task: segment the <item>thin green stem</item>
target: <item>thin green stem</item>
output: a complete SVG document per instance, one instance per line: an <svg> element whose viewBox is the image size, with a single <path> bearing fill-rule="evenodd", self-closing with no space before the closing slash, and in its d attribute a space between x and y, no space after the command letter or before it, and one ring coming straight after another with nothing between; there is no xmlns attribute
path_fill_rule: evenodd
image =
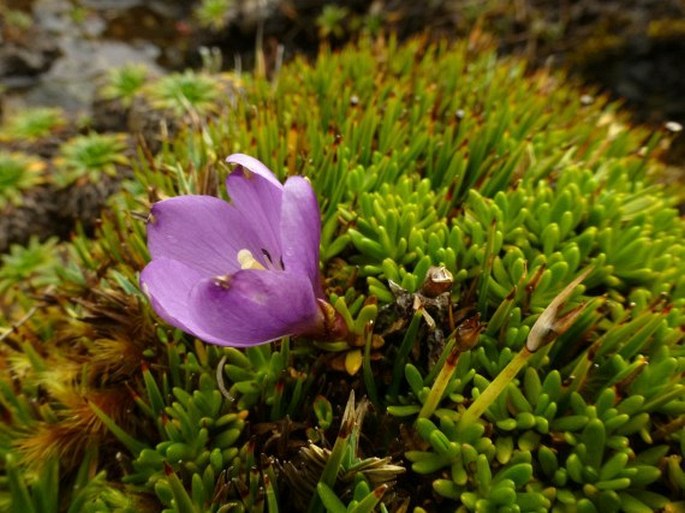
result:
<svg viewBox="0 0 685 513"><path fill-rule="evenodd" d="M287 370L290 365L290 337L286 336L281 339L281 351L283 358L284 368Z"/></svg>
<svg viewBox="0 0 685 513"><path fill-rule="evenodd" d="M441 353L435 365L431 368L429 372L424 379L424 383L427 384L433 382L437 376L438 372L443 368L445 362L453 352L455 347L458 342L458 339L455 333L454 333L449 336L444 349Z"/></svg>
<svg viewBox="0 0 685 513"><path fill-rule="evenodd" d="M367 393L375 408L379 411L381 411L376 385L371 366L371 349L373 338L373 322L369 322L365 328L365 344L363 356L363 377Z"/></svg>
<svg viewBox="0 0 685 513"><path fill-rule="evenodd" d="M388 393L390 398L396 399L403 376L407 358L416 339L422 316L422 312L419 308L414 314L408 327L395 359L393 368L391 384Z"/></svg>
<svg viewBox="0 0 685 513"><path fill-rule="evenodd" d="M476 399L464 413L461 418L460 425L465 426L476 421L498 397L508 384L518 373L531 356L534 354L524 347L496 377Z"/></svg>
<svg viewBox="0 0 685 513"><path fill-rule="evenodd" d="M346 408L339 434L333 447L319 479L318 483L322 483L331 488L334 488L336 482L339 469L343 460L344 455L354 428L354 417L355 413L354 406L354 397L352 394ZM314 493L309 504L307 513L320 513L324 511L324 506L318 493Z"/></svg>
<svg viewBox="0 0 685 513"><path fill-rule="evenodd" d="M438 406L450 381L456 366L460 351L459 347L456 347L450 354L435 380L427 398L420 411L418 418L428 418L434 413Z"/></svg>

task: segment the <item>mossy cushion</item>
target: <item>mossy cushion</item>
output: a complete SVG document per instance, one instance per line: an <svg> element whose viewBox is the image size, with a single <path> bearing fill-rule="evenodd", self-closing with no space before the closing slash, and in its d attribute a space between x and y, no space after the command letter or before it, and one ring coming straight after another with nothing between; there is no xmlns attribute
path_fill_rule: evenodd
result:
<svg viewBox="0 0 685 513"><path fill-rule="evenodd" d="M30 512L168 512L313 511L644 512L685 507L683 339L685 294L684 223L677 210L683 189L662 184L659 154L668 142L661 134L629 125L618 106L567 83L565 75L527 69L521 61L498 58L485 43L475 38L459 44L364 40L337 53L323 50L314 64L297 58L269 80L255 75L216 77L233 92L222 95L220 87L196 109L189 98L164 112L184 121L177 133L160 135L160 151L116 162L136 173L109 202L93 239L80 232L62 246L58 261L38 258L35 240L23 260L19 248L3 260L0 276L4 317L0 358L1 455L0 510ZM321 268L327 297L355 336L339 341L288 339L243 350L208 345L166 325L154 314L138 280L148 260L145 219L154 200L186 194L218 195L228 170L222 159L236 151L259 158L282 179L293 174L308 176L317 194L322 218ZM573 320L545 333L547 343L526 355L520 372L495 380L523 352L533 325L552 303L556 319ZM426 293L425 278L435 266L451 277L451 289L436 295ZM466 414L490 385L500 387L480 415ZM152 94L154 82L137 94ZM567 288L580 275L583 284ZM52 239L43 251L55 251ZM564 292L564 305L553 303Z"/></svg>

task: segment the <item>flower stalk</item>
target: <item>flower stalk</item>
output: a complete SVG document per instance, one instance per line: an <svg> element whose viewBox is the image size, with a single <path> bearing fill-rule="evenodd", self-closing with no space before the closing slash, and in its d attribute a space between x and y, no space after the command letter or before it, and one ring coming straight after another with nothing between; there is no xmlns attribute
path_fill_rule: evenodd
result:
<svg viewBox="0 0 685 513"><path fill-rule="evenodd" d="M436 410L448 386L457 364L458 359L461 352L460 347L456 346L452 351L448 357L435 380L430 392L419 413L418 419L429 418Z"/></svg>
<svg viewBox="0 0 685 513"><path fill-rule="evenodd" d="M479 315L475 315L462 323L451 335L446 345L446 348L438 362L431 372L438 368L440 369L435 379L428 395L419 413L418 419L428 418L434 413L443 397L450 383L458 362L459 356L473 347L477 342L482 328Z"/></svg>
<svg viewBox="0 0 685 513"><path fill-rule="evenodd" d="M478 419L506 388L529 359L541 348L546 346L567 330L582 312L587 303L583 303L565 314L560 315L561 306L570 296L574 290L592 271L592 266L583 272L570 283L556 296L539 317L533 326L527 338L526 344L520 351L476 399L463 414L458 424L463 428L473 423Z"/></svg>
<svg viewBox="0 0 685 513"><path fill-rule="evenodd" d="M513 380L520 370L534 353L530 351L525 346L509 363L476 399L463 414L460 420L461 427L467 426L475 422L499 396L511 380Z"/></svg>

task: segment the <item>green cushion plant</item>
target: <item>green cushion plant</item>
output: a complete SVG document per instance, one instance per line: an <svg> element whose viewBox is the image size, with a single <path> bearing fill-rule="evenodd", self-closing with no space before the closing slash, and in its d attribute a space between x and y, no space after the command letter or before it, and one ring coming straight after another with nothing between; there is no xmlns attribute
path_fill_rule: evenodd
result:
<svg viewBox="0 0 685 513"><path fill-rule="evenodd" d="M276 80L246 76L234 107L207 106L216 116L179 132L159 153L134 161L135 180L112 200L94 239L79 234L68 244L75 257L28 317L17 311L4 322L0 394L1 509L8 511L168 512L311 511L643 512L684 507L685 481L683 466L685 395L683 337L685 295L684 224L675 207L680 193L660 186L658 154L668 141L644 128L630 127L621 111L601 97L589 106L563 75L527 70L521 61L501 59L477 40L454 45L392 40L361 41L337 53L323 50L314 65L300 58L282 68ZM152 200L185 194L215 194L227 171L221 158L236 151L255 155L279 175L302 174L310 178L322 208L322 269L327 295L356 337L321 345L294 338L242 350L207 345L166 325L155 316L137 281L148 258L144 222ZM424 282L437 266L452 288L434 295ZM339 354L347 354L342 371L333 371Z"/></svg>
<svg viewBox="0 0 685 513"><path fill-rule="evenodd" d="M114 69L108 72L105 84L99 89L99 95L102 99L107 100L119 101L124 108L129 108L137 94L144 86L150 74L150 72L146 66L142 64L130 64Z"/></svg>
<svg viewBox="0 0 685 513"><path fill-rule="evenodd" d="M20 206L22 203L22 196L26 191L47 181L45 170L45 163L38 158L19 152L9 152L0 150L0 210L6 209L7 205Z"/></svg>
<svg viewBox="0 0 685 513"><path fill-rule="evenodd" d="M126 154L127 140L125 134L106 134L90 133L90 134L73 137L61 145L58 155L55 160L56 173L54 179L56 184L63 187L76 183L96 183L106 176L115 177L119 174L118 167L128 166L128 158Z"/></svg>
<svg viewBox="0 0 685 513"><path fill-rule="evenodd" d="M189 112L204 114L213 112L220 108L220 99L222 88L220 78L203 73L187 70L182 73L173 73L163 77L151 87L147 88L147 96L155 108L172 111L179 117Z"/></svg>
<svg viewBox="0 0 685 513"><path fill-rule="evenodd" d="M24 109L9 116L4 125L0 131L0 141L4 142L17 141L33 141L53 135L61 129L63 129L67 124L64 113L59 108L45 107L36 107Z"/></svg>

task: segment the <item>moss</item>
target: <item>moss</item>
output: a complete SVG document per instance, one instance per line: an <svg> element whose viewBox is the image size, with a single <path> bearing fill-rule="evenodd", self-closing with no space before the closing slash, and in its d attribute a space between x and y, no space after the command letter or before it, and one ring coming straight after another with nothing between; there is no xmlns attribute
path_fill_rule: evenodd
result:
<svg viewBox="0 0 685 513"><path fill-rule="evenodd" d="M58 108L37 107L26 109L9 117L0 133L0 141L19 141L28 140L34 142L38 139L52 135L56 132L65 127L66 121L64 113Z"/></svg>
<svg viewBox="0 0 685 513"><path fill-rule="evenodd" d="M206 74L196 73L188 70L183 73L170 74L162 78L152 87L148 87L148 94L152 103L156 108L173 111L178 116L191 111L201 114L215 110L219 105L218 100L221 90L221 83L217 78Z"/></svg>
<svg viewBox="0 0 685 513"><path fill-rule="evenodd" d="M21 195L29 189L46 181L45 170L45 164L39 159L17 152L12 152L0 151L0 210L4 209L8 205L20 206L21 202Z"/></svg>
<svg viewBox="0 0 685 513"><path fill-rule="evenodd" d="M684 225L674 206L681 191L660 186L659 134L628 125L624 113L601 97L589 105L563 75L527 71L522 62L499 58L475 37L469 43L428 45L424 41L364 40L337 53L323 50L314 64L298 59L284 67L274 81L247 75L232 105L223 105L217 94L201 95L206 116L182 128L155 153L134 161L135 179L112 199L93 240L80 233L71 242L66 270L25 304L31 315L7 320L0 362L0 454L4 459L2 497L37 511L50 493L59 494L61 511L84 500L96 511L322 511L436 511L640 511L679 507L685 492L685 477L681 464L685 400L683 336L685 296ZM144 219L151 201L182 193L216 194L226 170L220 159L234 150L255 155L280 175L308 175L319 196L323 219L322 268L330 297L357 337L328 345L288 339L244 351L210 346L172 329L156 318L138 285L138 274L147 260ZM430 266L442 266L452 277L452 290L432 303L422 286ZM350 394L370 396L375 408L355 407ZM95 484L85 496L72 486L87 475ZM541 348L525 342L548 321ZM41 483L58 472L60 487L47 491ZM168 89L168 81L148 83L144 95L160 85L160 99ZM41 453L59 458L59 466L39 459Z"/></svg>
<svg viewBox="0 0 685 513"><path fill-rule="evenodd" d="M194 10L194 15L201 27L210 29L214 31L219 31L225 28L230 23L230 11L233 6L232 0L202 0Z"/></svg>
<svg viewBox="0 0 685 513"><path fill-rule="evenodd" d="M54 179L57 184L63 187L78 181L85 182L97 182L104 176L117 176L117 165L122 167L128 165L128 159L125 153L127 146L127 140L125 134L102 134L92 133L87 135L74 137L63 144L60 148L60 153L54 161L58 171Z"/></svg>
<svg viewBox="0 0 685 513"><path fill-rule="evenodd" d="M129 108L135 96L141 89L147 80L150 73L147 67L141 64L130 64L116 69L111 70L108 74L106 82L99 90L99 96L106 100L116 100L121 102L124 107Z"/></svg>

